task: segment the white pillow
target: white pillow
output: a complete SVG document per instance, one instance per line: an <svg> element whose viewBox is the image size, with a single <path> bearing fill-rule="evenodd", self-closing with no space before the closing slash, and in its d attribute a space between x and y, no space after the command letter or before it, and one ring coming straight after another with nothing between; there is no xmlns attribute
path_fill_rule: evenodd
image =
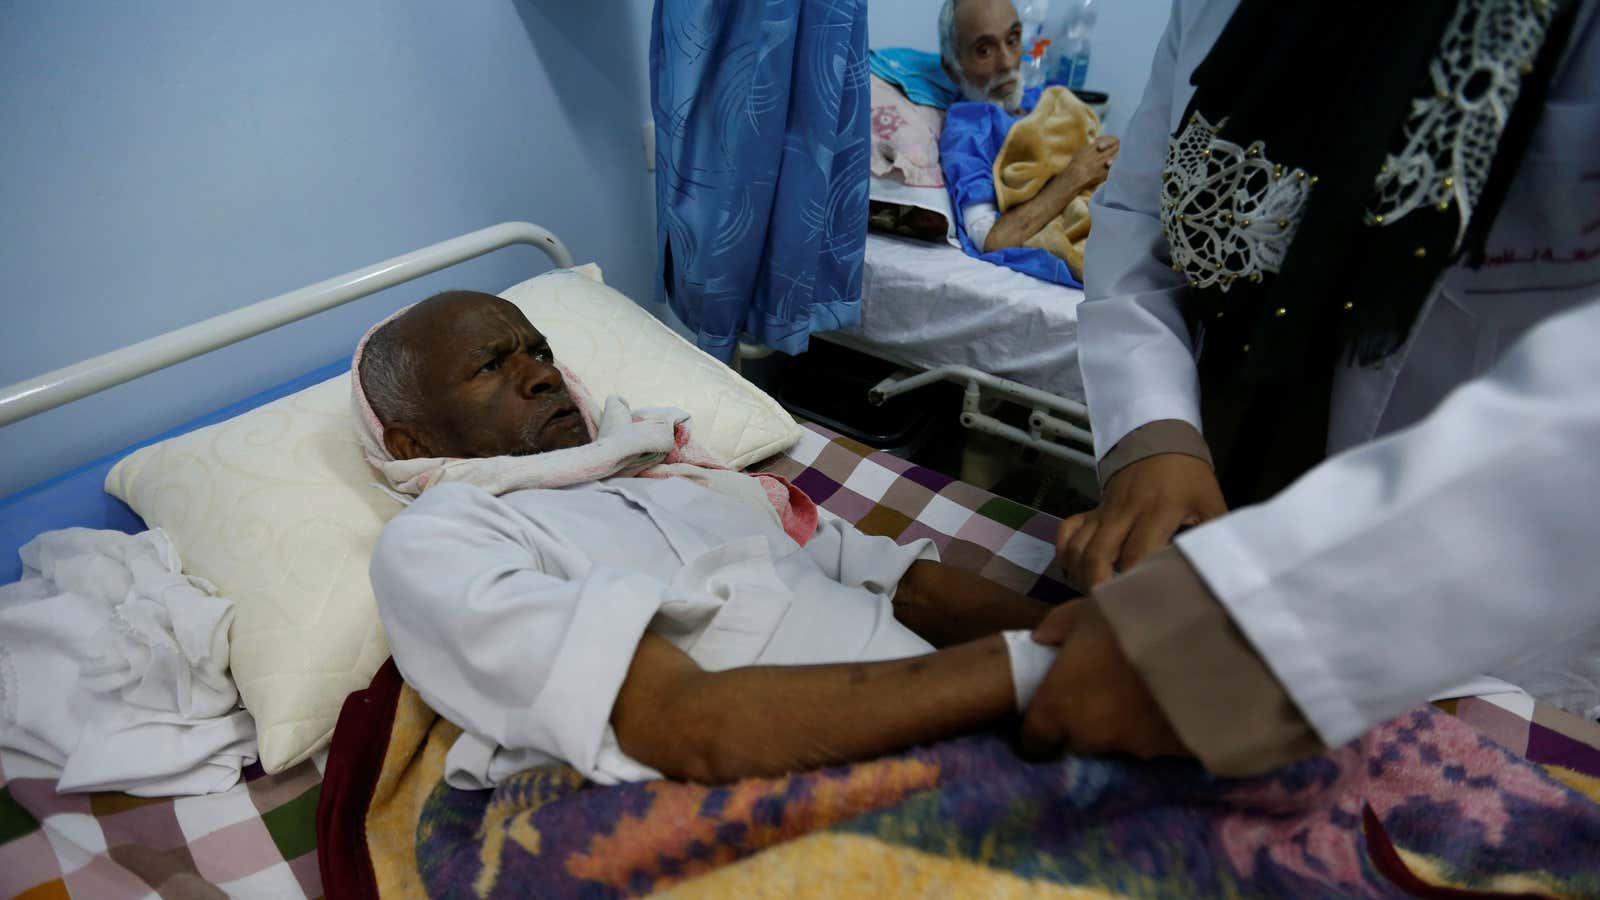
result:
<svg viewBox="0 0 1600 900"><path fill-rule="evenodd" d="M262 765L273 773L296 764L327 744L345 696L367 686L389 652L377 615L367 571L372 548L384 523L402 507L372 485L377 474L365 463L352 426L347 373L218 424L141 449L119 462L107 476L106 490L129 504L152 527L162 527L176 541L187 572L209 579L236 605L231 635L232 671L245 705L256 719ZM792 446L800 430L771 398L684 341L627 298L598 282L598 269L549 272L505 291L548 336L556 353L598 396L618 392L637 405L678 405L695 415L690 428L706 448L740 467Z"/></svg>

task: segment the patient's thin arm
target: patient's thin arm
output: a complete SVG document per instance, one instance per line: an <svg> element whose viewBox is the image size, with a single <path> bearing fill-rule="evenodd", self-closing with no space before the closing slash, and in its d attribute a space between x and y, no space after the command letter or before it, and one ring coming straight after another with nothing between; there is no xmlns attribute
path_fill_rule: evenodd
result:
<svg viewBox="0 0 1600 900"><path fill-rule="evenodd" d="M994 252L1001 249L1023 245L1057 216L1081 193L1090 186L1088 180L1076 175L1070 168L1056 175L1033 198L999 215L986 238L984 252Z"/></svg>
<svg viewBox="0 0 1600 900"><path fill-rule="evenodd" d="M995 636L914 658L881 662L801 666L755 666L708 674L664 638L648 633L640 644L610 718L623 752L673 778L717 784L745 777L770 776L873 757L919 743L960 734L999 720L1013 710L1014 703L1008 654L1002 638Z"/></svg>
<svg viewBox="0 0 1600 900"><path fill-rule="evenodd" d="M1079 194L1096 187L1105 180L1110 162L1115 156L1120 145L1116 138L1101 136L1080 150L1065 169L1059 172L1032 198L1001 214L992 227L985 240L984 252L994 252L1005 248L1022 246L1061 213Z"/></svg>
<svg viewBox="0 0 1600 900"><path fill-rule="evenodd" d="M975 574L929 560L919 560L912 565L900 582L893 601L895 619L938 648L973 640L1007 630L1031 630L1041 622L1052 607L1044 602L1021 595Z"/></svg>

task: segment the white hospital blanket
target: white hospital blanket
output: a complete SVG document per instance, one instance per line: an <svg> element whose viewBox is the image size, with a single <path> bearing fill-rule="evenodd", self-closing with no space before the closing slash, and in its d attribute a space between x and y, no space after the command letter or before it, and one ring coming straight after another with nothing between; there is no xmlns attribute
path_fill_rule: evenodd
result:
<svg viewBox="0 0 1600 900"><path fill-rule="evenodd" d="M0 588L0 744L61 768L59 791L121 791L142 796L195 795L225 790L237 783L242 766L257 758L253 720L240 706L228 671L228 628L233 616L232 602L211 595L210 584L183 576L176 548L160 529L137 534L76 528L43 534L20 549L24 578Z"/></svg>
<svg viewBox="0 0 1600 900"><path fill-rule="evenodd" d="M1085 398L1078 366L1077 310L1084 292L1048 282L971 257L954 247L870 232L866 242L860 325L838 332L854 346L898 362L925 368L954 364L968 366L1081 402Z"/></svg>

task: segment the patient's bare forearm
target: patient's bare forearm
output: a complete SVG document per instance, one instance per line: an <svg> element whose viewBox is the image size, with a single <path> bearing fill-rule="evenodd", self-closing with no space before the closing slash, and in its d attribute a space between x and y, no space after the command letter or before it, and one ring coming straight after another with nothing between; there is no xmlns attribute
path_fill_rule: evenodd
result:
<svg viewBox="0 0 1600 900"><path fill-rule="evenodd" d="M913 564L901 580L894 599L894 613L897 620L938 648L973 640L1007 630L1033 630L1053 608L1048 604L1019 594L977 575L937 562L920 560Z"/></svg>
<svg viewBox="0 0 1600 900"><path fill-rule="evenodd" d="M1091 186L1089 178L1082 177L1070 168L1057 174L1032 198L1000 215L986 237L984 251L991 252L1010 247L1022 246L1056 217L1081 193Z"/></svg>
<svg viewBox="0 0 1600 900"><path fill-rule="evenodd" d="M964 733L1003 718L1015 706L1007 651L1001 638L991 637L914 658L882 662L783 667L756 666L711 673L700 670L684 653L657 635L645 635L613 710L612 720L622 751L676 779L718 784L744 777L770 776L873 757L918 743Z"/></svg>

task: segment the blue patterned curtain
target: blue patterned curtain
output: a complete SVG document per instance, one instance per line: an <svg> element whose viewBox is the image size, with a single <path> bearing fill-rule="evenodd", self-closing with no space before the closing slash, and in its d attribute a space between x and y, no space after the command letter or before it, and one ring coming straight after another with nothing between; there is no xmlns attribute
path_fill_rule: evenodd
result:
<svg viewBox="0 0 1600 900"><path fill-rule="evenodd" d="M868 209L869 96L865 0L656 0L650 53L653 108L657 139L658 296L697 334L699 347L725 361L731 360L741 330L772 348L793 354L805 350L810 333L857 324Z"/></svg>

